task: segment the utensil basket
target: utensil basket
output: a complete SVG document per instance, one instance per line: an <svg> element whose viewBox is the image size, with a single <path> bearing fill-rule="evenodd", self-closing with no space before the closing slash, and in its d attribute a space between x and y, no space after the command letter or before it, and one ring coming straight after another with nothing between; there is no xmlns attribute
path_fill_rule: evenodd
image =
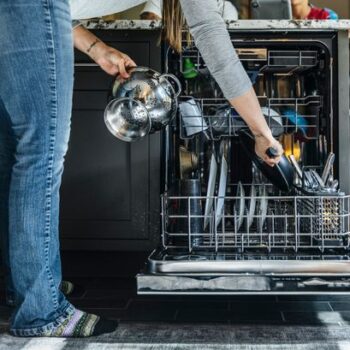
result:
<svg viewBox="0 0 350 350"><path fill-rule="evenodd" d="M314 232L314 237L312 238L322 246L325 242L325 246L330 245L342 245L343 239L342 233L344 230L344 222L342 214L344 211L344 202L341 196L335 196L331 197L319 196L321 197L310 198L306 198L302 200L298 199L298 211L301 215L300 222L300 228L301 232Z"/></svg>

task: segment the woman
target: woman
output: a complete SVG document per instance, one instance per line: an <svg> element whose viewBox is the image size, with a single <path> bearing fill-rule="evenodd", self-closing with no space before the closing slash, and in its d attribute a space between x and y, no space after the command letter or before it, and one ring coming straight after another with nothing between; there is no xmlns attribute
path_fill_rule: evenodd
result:
<svg viewBox="0 0 350 350"><path fill-rule="evenodd" d="M117 323L78 310L67 300L59 288L61 281L61 268L58 237L59 191L64 160L68 145L73 82L73 48L70 11L68 0L54 1L45 0L37 1L12 0L11 2L0 2L0 190L0 232L2 239L5 264L8 268L8 279L12 281L17 306L11 319L10 332L17 336L84 337L107 333L116 329ZM279 143L273 138L264 118L249 80L235 53L221 17L217 0L201 0L183 0L181 4L193 36L211 72L234 107L246 121L256 137L256 153L272 166L280 159L269 159L265 153L268 147L276 147L280 156L283 151ZM108 73L128 77L127 68L136 65L131 58L99 41L93 34L78 26L74 31L74 42L76 47L89 55ZM178 1L166 0L164 8L164 17L167 27L166 34L170 43L179 48L179 29L183 21ZM115 0L121 7L141 0ZM99 7L108 6L112 0L99 0ZM71 0L84 2L83 9L89 8L92 2L88 0ZM211 52L222 53L214 58Z"/></svg>

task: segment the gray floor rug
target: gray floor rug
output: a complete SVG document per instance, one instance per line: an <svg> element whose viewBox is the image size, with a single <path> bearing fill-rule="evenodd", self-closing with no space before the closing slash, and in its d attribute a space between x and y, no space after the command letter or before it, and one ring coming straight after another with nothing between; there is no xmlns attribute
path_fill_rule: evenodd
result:
<svg viewBox="0 0 350 350"><path fill-rule="evenodd" d="M170 350L181 349L188 350L199 349L204 350L215 349L246 350L350 350L350 326L329 325L325 326L315 326L245 325L199 324L201 325L170 323L165 324L153 323L122 323L116 332L103 336L85 339L21 338L15 338L6 333L4 328L0 329L0 350L102 350L122 349L129 350Z"/></svg>

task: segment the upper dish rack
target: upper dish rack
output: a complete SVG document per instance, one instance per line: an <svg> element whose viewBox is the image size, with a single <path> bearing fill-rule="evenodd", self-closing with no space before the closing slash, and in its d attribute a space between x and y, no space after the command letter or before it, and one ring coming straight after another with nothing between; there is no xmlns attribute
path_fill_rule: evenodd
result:
<svg viewBox="0 0 350 350"><path fill-rule="evenodd" d="M229 137L236 136L239 130L245 127L243 120L237 115L233 109L229 107L226 100L222 98L199 98L183 97L180 106L180 115L179 121L180 127L180 139L188 139L201 132L204 132L208 139L217 140L223 137ZM269 98L260 96L258 98L267 122L269 126L276 136L299 132L303 138L311 140L318 139L320 127L319 127L322 104L322 96L310 96L303 98ZM189 108L181 108L188 104Z"/></svg>
<svg viewBox="0 0 350 350"><path fill-rule="evenodd" d="M240 60L250 66L252 65L259 68L260 72L276 72L288 74L295 72L301 72L317 66L319 62L318 56L318 52L314 50L271 50L264 48L236 48L236 51ZM180 53L178 62L179 64L179 71L183 74L183 63L186 58L190 58L197 69L202 69L206 67L204 61L196 47L190 44L184 47L182 52Z"/></svg>

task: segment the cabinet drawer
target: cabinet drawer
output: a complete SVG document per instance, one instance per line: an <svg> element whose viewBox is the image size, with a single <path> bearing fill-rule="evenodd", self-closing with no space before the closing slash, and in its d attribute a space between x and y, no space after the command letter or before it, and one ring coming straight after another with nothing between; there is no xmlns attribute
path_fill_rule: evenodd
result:
<svg viewBox="0 0 350 350"><path fill-rule="evenodd" d="M98 66L91 63L86 64L75 64L74 90L91 91L96 91L100 90L105 91L110 91L115 78L111 76L106 73Z"/></svg>
<svg viewBox="0 0 350 350"><path fill-rule="evenodd" d="M78 90L74 91L73 100L73 110L96 110L103 111L108 103L109 91L82 91Z"/></svg>
<svg viewBox="0 0 350 350"><path fill-rule="evenodd" d="M136 143L128 143L120 141L112 136L105 126L102 116L96 111L73 111L71 137L69 150L67 154L61 194L61 223L63 236L87 238L144 239L148 238L149 189L149 136Z"/></svg>

